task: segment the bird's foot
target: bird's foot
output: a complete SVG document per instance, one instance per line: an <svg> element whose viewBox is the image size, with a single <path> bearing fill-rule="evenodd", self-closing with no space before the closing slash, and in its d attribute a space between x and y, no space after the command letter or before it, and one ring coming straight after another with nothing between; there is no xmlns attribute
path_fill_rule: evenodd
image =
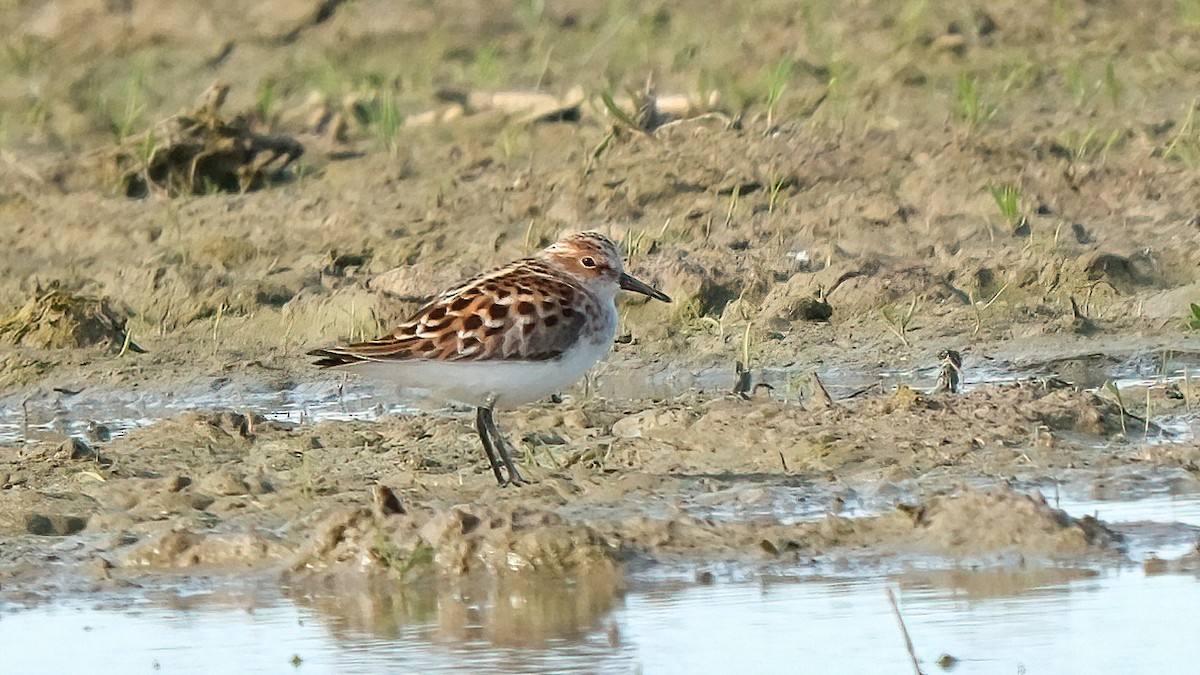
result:
<svg viewBox="0 0 1200 675"><path fill-rule="evenodd" d="M525 479L514 469L510 471L508 479L500 483L501 487L505 487L509 485L516 487L523 487L532 484L531 481Z"/></svg>

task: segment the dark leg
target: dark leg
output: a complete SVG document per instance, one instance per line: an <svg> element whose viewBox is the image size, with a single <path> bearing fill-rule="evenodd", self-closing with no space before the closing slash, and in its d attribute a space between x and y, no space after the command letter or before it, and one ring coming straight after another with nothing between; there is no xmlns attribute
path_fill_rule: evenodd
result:
<svg viewBox="0 0 1200 675"><path fill-rule="evenodd" d="M520 474L510 454L511 445L500 432L495 423L491 409L480 408L482 420L508 471L508 483L517 486L530 484Z"/></svg>
<svg viewBox="0 0 1200 675"><path fill-rule="evenodd" d="M490 463L491 468L497 480L499 485L504 486L506 483L502 474L496 452L490 434L489 428L490 416L491 410L479 406L476 413L476 429L488 458Z"/></svg>

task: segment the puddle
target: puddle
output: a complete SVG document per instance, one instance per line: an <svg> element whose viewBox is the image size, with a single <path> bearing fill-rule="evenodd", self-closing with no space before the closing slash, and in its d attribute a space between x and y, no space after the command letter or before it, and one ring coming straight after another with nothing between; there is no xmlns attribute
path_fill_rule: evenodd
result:
<svg viewBox="0 0 1200 675"><path fill-rule="evenodd" d="M1139 498L1116 500L1102 500L1061 498L1057 506L1075 517L1092 516L1102 521L1113 530L1125 536L1128 547L1127 553L1133 560L1144 560L1151 557L1170 559L1177 558L1194 549L1200 540L1200 496L1153 495Z"/></svg>
<svg viewBox="0 0 1200 675"><path fill-rule="evenodd" d="M384 415L410 413L429 406L395 388L363 379L318 377L286 388L260 383L219 378L177 390L87 390L75 392L57 390L35 397L10 396L0 399L0 444L12 444L47 435L89 437L99 424L107 435L118 436L134 428L189 411L223 409L257 413L276 421L304 423L332 420L375 420ZM1170 384L1200 391L1200 353L1154 351L1121 358L1100 353L1036 362L988 361L968 364L963 373L963 391L1035 377L1059 377L1088 388L1099 388L1111 379L1120 389ZM578 390L616 400L671 399L688 392L726 393L732 389L735 377L728 368L687 369L662 364L637 369L600 367ZM886 391L901 383L929 391L937 384L938 368L933 364L924 368L866 371L839 366L817 368L817 372L833 399L844 399L878 387ZM785 400L798 398L812 368L797 366L754 370L755 381L773 385L775 395ZM1153 420L1165 433L1151 441L1187 440L1193 437L1200 413L1155 416Z"/></svg>
<svg viewBox="0 0 1200 675"><path fill-rule="evenodd" d="M1139 570L1097 571L1074 568L916 571L889 577L773 579L705 584L636 580L624 597L605 602L559 583L540 593L537 588L496 589L477 595L409 588L399 593L301 595L293 601L278 592L258 592L248 597L211 590L158 597L145 591L57 602L32 608L0 607L0 633L6 673L75 671L83 654L96 672L239 673L296 673L461 672L467 663L473 672L571 673L797 672L800 664L819 664L821 673L912 672L901 634L886 597L886 588L895 588L904 619L926 673L941 672L936 663L946 653L959 660L954 673L1076 672L1184 672L1200 660L1200 645L1180 623L1200 602L1200 580L1183 574L1146 575Z"/></svg>
<svg viewBox="0 0 1200 675"><path fill-rule="evenodd" d="M1178 523L1200 528L1200 497L1151 496L1129 500L1090 500L1061 498L1056 506L1076 516L1090 515L1111 524L1117 524L1140 521L1166 523Z"/></svg>
<svg viewBox="0 0 1200 675"><path fill-rule="evenodd" d="M568 519L620 519L635 514L641 517L667 520L684 516L701 520L789 525L820 520L836 515L839 519L877 516L903 505L919 504L914 485L887 483L857 489L842 487L836 489L787 477L752 482L681 478L662 491L630 491L617 503L566 504L557 511ZM1132 562L1141 562L1151 558L1174 559L1192 551L1200 541L1200 493L1172 494L1170 476L1161 481L1129 480L1129 484L1107 488L1108 499L1088 496L1084 484L1067 485L1059 494L1053 484L1036 481L1020 485L1022 492L1040 491L1050 505L1077 519L1092 515L1123 537L1121 549ZM994 482L982 481L976 486L981 489L994 488Z"/></svg>
<svg viewBox="0 0 1200 675"><path fill-rule="evenodd" d="M95 425L101 424L109 437L119 436L133 428L147 425L191 411L233 409L242 412L254 412L276 422L309 423L330 420L374 420L389 414L411 413L419 409L392 389L361 382L346 385L327 378L285 389L273 388L261 383L231 382L220 380L175 391L103 390L66 393L56 391L33 401L9 397L0 402L0 443L17 443L46 434L71 435L85 437L95 433Z"/></svg>
<svg viewBox="0 0 1200 675"><path fill-rule="evenodd" d="M1139 352L1124 356L1100 353L1063 357L1046 360L991 360L967 359L963 369L962 388L965 393L979 387L1008 383L1026 379L1056 377L1084 389L1099 389L1111 380L1119 389L1177 383L1183 383L1186 378L1200 389L1200 354L1186 351ZM936 386L939 370L935 363L929 367L881 371L878 376L889 388L901 382L920 389L931 389Z"/></svg>
<svg viewBox="0 0 1200 675"><path fill-rule="evenodd" d="M853 579L695 587L661 598L632 597L626 601L623 634L638 642L640 662L646 672L797 672L797 664L819 664L822 673L912 672L901 634L884 594L887 587L899 583L898 601L925 672L940 672L934 664L945 653L960 659L956 673L1039 672L1163 672L1180 669L1200 655L1200 647L1170 620L1200 598L1200 583L1189 577L1150 577L1137 573L1094 575L1086 570L1045 570L1032 572L1011 571L914 573L888 579Z"/></svg>

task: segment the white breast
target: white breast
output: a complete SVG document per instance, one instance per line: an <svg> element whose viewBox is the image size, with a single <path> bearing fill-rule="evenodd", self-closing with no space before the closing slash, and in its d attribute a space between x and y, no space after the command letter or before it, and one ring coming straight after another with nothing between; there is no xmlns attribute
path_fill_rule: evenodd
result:
<svg viewBox="0 0 1200 675"><path fill-rule="evenodd" d="M601 304L606 315L589 324L589 332L568 349L561 358L544 361L443 361L423 360L358 362L340 368L372 378L387 381L408 389L422 390L438 399L483 407L494 399L495 408L513 408L551 395L567 388L576 382L610 351L617 327L616 307L610 302Z"/></svg>

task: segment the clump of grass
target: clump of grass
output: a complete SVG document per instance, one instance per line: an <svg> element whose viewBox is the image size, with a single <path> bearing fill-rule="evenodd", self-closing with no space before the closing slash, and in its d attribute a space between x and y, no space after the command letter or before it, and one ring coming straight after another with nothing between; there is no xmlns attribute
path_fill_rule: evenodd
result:
<svg viewBox="0 0 1200 675"><path fill-rule="evenodd" d="M901 314L891 307L885 307L880 310L890 331L898 337L905 346L912 346L907 335L912 329L913 321L920 306L919 297L915 294L907 309Z"/></svg>
<svg viewBox="0 0 1200 675"><path fill-rule="evenodd" d="M1143 428L1143 435L1148 438L1152 422L1151 421L1153 415L1153 407L1151 394L1152 390L1152 386L1147 386L1145 390L1145 404L1143 418L1144 425Z"/></svg>
<svg viewBox="0 0 1200 675"><path fill-rule="evenodd" d="M352 299L349 310L345 317L346 323L346 334L351 341L365 341L381 331L381 320L372 307L367 307L365 312L361 312L357 302Z"/></svg>
<svg viewBox="0 0 1200 675"><path fill-rule="evenodd" d="M1103 86L1108 96L1113 107L1118 108L1124 89L1123 84L1119 81L1114 63L1110 60L1106 65L1103 81Z"/></svg>
<svg viewBox="0 0 1200 675"><path fill-rule="evenodd" d="M895 19L899 37L899 42L903 44L910 44L920 39L922 33L928 30L931 6L930 0L909 0L901 4Z"/></svg>
<svg viewBox="0 0 1200 675"><path fill-rule="evenodd" d="M496 86L501 78L500 50L496 44L489 44L475 53L474 58L470 66L469 79L475 86L487 88Z"/></svg>
<svg viewBox="0 0 1200 675"><path fill-rule="evenodd" d="M514 122L505 125L497 135L496 144L505 166L511 166L513 160L527 155L529 150L529 133L528 126Z"/></svg>
<svg viewBox="0 0 1200 675"><path fill-rule="evenodd" d="M751 369L751 331L753 323L748 321L743 335L741 349L741 358L735 361L735 381L733 389L733 393L744 398L748 398L753 388L753 379Z"/></svg>
<svg viewBox="0 0 1200 675"><path fill-rule="evenodd" d="M526 25L531 28L537 25L542 19L545 9L545 0L520 0L517 4L517 10Z"/></svg>
<svg viewBox="0 0 1200 675"><path fill-rule="evenodd" d="M1192 27L1200 26L1200 0L1176 0L1176 3L1179 19L1185 26Z"/></svg>
<svg viewBox="0 0 1200 675"><path fill-rule="evenodd" d="M148 171L157 153L161 147L159 137L152 131L145 134L140 143L136 145L137 158L144 172Z"/></svg>
<svg viewBox="0 0 1200 675"><path fill-rule="evenodd" d="M986 302L982 302L982 298L976 298L973 291L968 291L968 297L974 314L975 326L974 324L973 334L978 334L981 329L984 312L990 308L999 298L1004 291L1008 289L1012 281L1008 281Z"/></svg>
<svg viewBox="0 0 1200 675"><path fill-rule="evenodd" d="M1070 131L1059 137L1058 144L1065 152L1069 160L1073 162L1089 161L1094 159L1105 160L1111 150L1118 147L1128 135L1127 131L1123 129L1113 129L1106 134L1101 128L1093 127L1083 132L1077 131Z"/></svg>
<svg viewBox="0 0 1200 675"><path fill-rule="evenodd" d="M740 200L740 195L742 187L740 183L733 187L731 191L725 221L725 226L729 227L733 221L733 217Z"/></svg>
<svg viewBox="0 0 1200 675"><path fill-rule="evenodd" d="M130 136L136 128L143 126L143 117L146 110L146 105L142 98L140 81L132 76L126 88L126 93L118 108L108 110L108 124L117 141L122 142Z"/></svg>
<svg viewBox="0 0 1200 675"><path fill-rule="evenodd" d="M221 302L217 309L212 329L213 354L216 355L219 351L221 345L220 334L220 327L226 311L228 307L227 303Z"/></svg>
<svg viewBox="0 0 1200 675"><path fill-rule="evenodd" d="M1127 431L1125 418L1127 414L1127 409L1124 403L1119 389L1114 381L1110 379L1105 382L1104 389L1113 396L1119 409L1122 434L1127 434Z"/></svg>
<svg viewBox="0 0 1200 675"><path fill-rule="evenodd" d="M623 241L623 245L625 252L626 265L632 267L636 258L647 248L646 235L646 231L641 229L631 229L626 234Z"/></svg>
<svg viewBox="0 0 1200 675"><path fill-rule="evenodd" d="M48 50L46 43L42 40L30 35L24 35L19 38L11 39L4 44L4 53L14 72L21 77L27 77L31 75L39 63L43 54Z"/></svg>
<svg viewBox="0 0 1200 675"><path fill-rule="evenodd" d="M1075 106L1082 106L1088 97L1088 88L1083 75L1081 67L1077 64L1071 64L1064 69L1062 73L1063 80L1072 96Z"/></svg>
<svg viewBox="0 0 1200 675"><path fill-rule="evenodd" d="M764 77L765 91L764 100L767 110L767 124L769 128L774 126L775 112L787 88L795 62L791 57L785 55L774 68L766 72Z"/></svg>
<svg viewBox="0 0 1200 675"><path fill-rule="evenodd" d="M395 92L391 86L383 86L369 112L370 121L374 123L376 134L384 146L392 156L396 155L399 147L398 138L404 123L404 118L399 109L395 97Z"/></svg>
<svg viewBox="0 0 1200 675"><path fill-rule="evenodd" d="M1195 330L1200 330L1200 304L1194 303L1190 303L1190 310L1191 314L1187 319L1187 324L1190 329Z"/></svg>
<svg viewBox="0 0 1200 675"><path fill-rule="evenodd" d="M300 467L296 474L296 482L300 483L300 494L306 498L311 498L317 495L317 475L313 473L312 460L308 459L308 453L300 453Z"/></svg>
<svg viewBox="0 0 1200 675"><path fill-rule="evenodd" d="M998 112L998 106L984 102L982 94L977 77L964 71L959 76L956 88L957 115L973 130L979 129L991 121Z"/></svg>
<svg viewBox="0 0 1200 675"><path fill-rule="evenodd" d="M1193 408L1193 397L1191 383L1191 378L1188 367L1184 366L1182 370L1183 376L1183 391L1185 403L1185 409L1190 412ZM1197 305L1193 304L1193 311ZM1200 318L1199 314L1196 318Z"/></svg>
<svg viewBox="0 0 1200 675"><path fill-rule="evenodd" d="M643 131L641 127L628 112L622 109L616 104L611 87L607 87L599 93L603 104L606 109L620 125L639 133Z"/></svg>
<svg viewBox="0 0 1200 675"><path fill-rule="evenodd" d="M47 101L43 98L39 98L31 103L24 113L24 124L31 129L39 133L43 133L50 118L49 106Z"/></svg>
<svg viewBox="0 0 1200 675"><path fill-rule="evenodd" d="M703 306L698 298L689 298L680 302L672 317L674 323L678 324L681 329L689 334L698 334L707 330L713 330L723 339L724 333L724 326L719 320L705 314Z"/></svg>
<svg viewBox="0 0 1200 675"><path fill-rule="evenodd" d="M776 175L771 179L769 189L768 213L774 213L782 199L782 190L792 181L789 177L782 175Z"/></svg>
<svg viewBox="0 0 1200 675"><path fill-rule="evenodd" d="M1194 130L1196 109L1200 101L1199 97L1190 103L1187 114L1183 122L1169 144L1161 152L1163 159L1173 159L1181 161L1190 166L1195 166L1200 163L1200 140Z"/></svg>
<svg viewBox="0 0 1200 675"><path fill-rule="evenodd" d="M1015 230L1026 224L1026 220L1021 211L1020 202L1020 192L1017 186L1009 184L1002 185L989 185L988 188L1001 214L1007 223Z"/></svg>
<svg viewBox="0 0 1200 675"><path fill-rule="evenodd" d="M269 127L273 125L273 120L278 103L277 81L273 78L269 77L260 81L257 92L255 109L261 121Z"/></svg>
<svg viewBox="0 0 1200 675"><path fill-rule="evenodd" d="M90 81L85 97L87 107L95 110L101 123L113 136L118 143L124 142L137 129L145 126L145 114L148 108L147 99L147 83L150 66L146 59L139 59L131 63L123 81L114 89L104 89L99 81Z"/></svg>

